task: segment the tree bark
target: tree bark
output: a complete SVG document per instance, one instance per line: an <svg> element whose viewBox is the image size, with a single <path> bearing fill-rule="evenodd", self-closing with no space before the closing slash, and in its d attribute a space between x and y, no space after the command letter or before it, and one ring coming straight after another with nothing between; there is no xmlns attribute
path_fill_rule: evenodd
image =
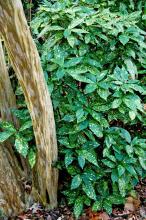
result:
<svg viewBox="0 0 146 220"><path fill-rule="evenodd" d="M11 109L17 109L16 102L16 98L11 85L11 81L10 81L5 60L5 57L2 45L2 41L0 40L0 79L0 111L2 120L5 121L11 122L16 126L14 127L19 128L19 122L16 117L12 114ZM30 169L25 159L20 155L21 165L22 166L26 176L28 174L30 170ZM13 155L14 156L13 150L12 149L12 145L11 148L9 143L6 144L9 145L9 149Z"/></svg>
<svg viewBox="0 0 146 220"><path fill-rule="evenodd" d="M17 127L18 123L16 119L12 114L11 112L11 108L16 108L16 101L15 96L13 92L11 84L7 70L6 64L5 61L4 54L2 46L2 42L0 39L0 107L2 120L3 119L7 121L13 121Z"/></svg>
<svg viewBox="0 0 146 220"><path fill-rule="evenodd" d="M24 207L24 203L25 195L22 184L21 179L22 178L24 174L22 170L20 168L18 162L11 145L8 141L4 145L0 144L0 208L6 215L11 216L15 215L21 211ZM0 112L2 120L6 120L15 123L15 125L18 125L16 118L11 114L10 109L15 107L16 109L16 103L15 96L12 89L11 84L7 70L1 41L0 42Z"/></svg>
<svg viewBox="0 0 146 220"><path fill-rule="evenodd" d="M47 203L47 193L49 197L50 206L54 208L57 204L57 195L58 173L57 169L52 167L52 163L57 160L57 146L55 126L53 111L52 105L47 86L45 82L43 73L40 62L39 56L35 45L32 38L23 10L22 4L20 0L0 0L0 30L5 42L12 64L20 84L23 90L26 101L32 120L38 153L37 154L36 175L34 183L34 188L35 194L39 199L45 203Z"/></svg>
<svg viewBox="0 0 146 220"><path fill-rule="evenodd" d="M19 177L19 173L18 172L16 176L16 169L17 169L16 165L14 170L14 166L13 158L8 150L4 145L0 144L0 210L7 216L14 216L21 212L24 208L24 203L25 199L24 194L22 189L21 180Z"/></svg>

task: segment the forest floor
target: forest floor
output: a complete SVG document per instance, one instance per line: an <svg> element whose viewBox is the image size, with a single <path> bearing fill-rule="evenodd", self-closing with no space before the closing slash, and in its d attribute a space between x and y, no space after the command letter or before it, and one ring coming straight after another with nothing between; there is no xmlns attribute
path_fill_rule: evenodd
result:
<svg viewBox="0 0 146 220"><path fill-rule="evenodd" d="M106 214L108 213L102 212L92 212L91 208L89 208L85 210L83 215L78 219L81 220L146 220L146 179L142 181L136 186L137 196L136 198L130 196L127 199L125 206L121 207L117 207L113 208L113 211L111 215ZM18 217L15 218L15 220L75 220L75 219L72 212L69 208L65 206L59 207L53 210L49 211L44 209L41 205L37 204L34 204L30 209L25 212L21 213Z"/></svg>

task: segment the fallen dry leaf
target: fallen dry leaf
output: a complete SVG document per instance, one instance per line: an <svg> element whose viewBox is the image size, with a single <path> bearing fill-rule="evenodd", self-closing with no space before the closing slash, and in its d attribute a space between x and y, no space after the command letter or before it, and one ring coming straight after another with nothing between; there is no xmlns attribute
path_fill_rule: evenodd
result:
<svg viewBox="0 0 146 220"><path fill-rule="evenodd" d="M86 213L88 220L110 220L110 219L109 215L105 212L93 212L91 208L88 208L86 211Z"/></svg>
<svg viewBox="0 0 146 220"><path fill-rule="evenodd" d="M100 213L99 218L99 220L101 219L102 220L110 220L110 218L108 214L104 212L102 213Z"/></svg>
<svg viewBox="0 0 146 220"><path fill-rule="evenodd" d="M126 201L124 208L126 210L128 210L132 212L136 211L139 207L140 206L140 202L139 198L134 198L130 196L129 196Z"/></svg>

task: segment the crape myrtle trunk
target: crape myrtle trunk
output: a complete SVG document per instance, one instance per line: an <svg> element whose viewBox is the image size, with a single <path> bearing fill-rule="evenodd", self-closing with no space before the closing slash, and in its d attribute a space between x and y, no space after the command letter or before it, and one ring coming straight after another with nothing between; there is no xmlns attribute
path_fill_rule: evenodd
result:
<svg viewBox="0 0 146 220"><path fill-rule="evenodd" d="M22 193L24 189L23 188L21 180L24 175L24 170L21 169L18 162L16 157L12 148L12 145L7 141L6 143L2 144L0 144L0 209L4 214L12 216L14 212L15 214L19 212L24 208L25 199L25 195L26 194ZM18 124L18 123L16 119L11 113L10 109L12 108L16 108L16 101L15 96L12 89L11 84L7 70L1 39L0 42L0 120L7 121L14 123L17 128Z"/></svg>
<svg viewBox="0 0 146 220"><path fill-rule="evenodd" d="M21 1L19 0L0 0L0 31L5 43L13 68L14 69L20 85L21 85L29 111L31 116L36 143L37 149L37 160L33 177L33 188L32 192L35 200L39 200L45 204L49 203L51 208L57 206L57 196L58 174L58 170L51 165L57 160L57 148L56 133L53 110L51 100L46 83L44 79L44 75L42 69L39 56L34 42L31 35L24 13Z"/></svg>

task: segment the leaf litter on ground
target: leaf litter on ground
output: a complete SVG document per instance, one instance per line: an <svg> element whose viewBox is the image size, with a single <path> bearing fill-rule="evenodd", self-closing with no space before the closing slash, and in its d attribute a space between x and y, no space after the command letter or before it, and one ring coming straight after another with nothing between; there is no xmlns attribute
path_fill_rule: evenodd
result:
<svg viewBox="0 0 146 220"><path fill-rule="evenodd" d="M142 180L140 180L138 185L135 188L137 195L136 197L130 195L126 200L125 205L122 207L117 207L113 208L112 214L110 215L103 211L95 212L94 213L90 207L85 210L83 214L78 220L146 220L146 179ZM37 203L35 203L26 211L25 211L16 217L14 218L0 218L0 220L76 220L73 215L73 212L66 206L61 206L52 210L48 210L44 208L44 207Z"/></svg>

